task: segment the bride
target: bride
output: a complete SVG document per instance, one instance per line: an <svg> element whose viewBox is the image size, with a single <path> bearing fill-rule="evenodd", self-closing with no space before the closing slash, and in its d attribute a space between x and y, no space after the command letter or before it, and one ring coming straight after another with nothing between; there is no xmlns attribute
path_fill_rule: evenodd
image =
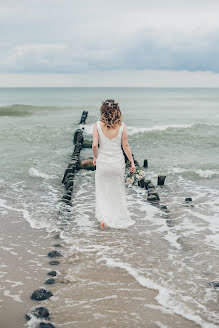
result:
<svg viewBox="0 0 219 328"><path fill-rule="evenodd" d="M95 218L101 223L100 228L110 227L115 228L126 228L136 223L131 217L126 202L126 197L124 180L125 170L125 161L121 146L121 144L131 164L129 171L135 173L136 169L128 141L127 128L124 122L122 122L122 116L118 102L114 101L112 98L103 102L100 108L100 119L94 124L93 133L93 139L92 148L94 156L93 163L96 167L95 174L95 196L96 200L95 205ZM100 147L98 148L98 142Z"/></svg>

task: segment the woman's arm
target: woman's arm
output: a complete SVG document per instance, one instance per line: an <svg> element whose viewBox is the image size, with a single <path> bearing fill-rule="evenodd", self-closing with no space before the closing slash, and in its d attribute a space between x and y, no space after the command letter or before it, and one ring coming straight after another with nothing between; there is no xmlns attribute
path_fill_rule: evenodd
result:
<svg viewBox="0 0 219 328"><path fill-rule="evenodd" d="M129 145L128 140L127 128L125 124L124 123L124 127L122 135L122 146L131 164L131 166L130 171L134 173L136 169L135 166L131 150Z"/></svg>
<svg viewBox="0 0 219 328"><path fill-rule="evenodd" d="M98 153L98 144L99 136L97 126L95 122L93 129L93 137L92 148L94 157L93 164L96 165L96 161Z"/></svg>

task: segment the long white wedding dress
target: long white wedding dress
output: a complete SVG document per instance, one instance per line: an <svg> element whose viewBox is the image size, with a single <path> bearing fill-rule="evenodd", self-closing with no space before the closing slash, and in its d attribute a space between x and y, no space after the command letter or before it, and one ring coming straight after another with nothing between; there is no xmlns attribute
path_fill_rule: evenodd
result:
<svg viewBox="0 0 219 328"><path fill-rule="evenodd" d="M120 127L117 136L112 139L110 139L104 135L99 121L97 121L97 126L99 137L99 145L98 154L96 162L95 179L95 190L96 196L95 217L99 222L104 221L108 227L117 228L126 228L136 223L131 219L129 211L127 207L126 198L124 179L125 169L125 161L121 146L121 139L124 126L124 122Z"/></svg>

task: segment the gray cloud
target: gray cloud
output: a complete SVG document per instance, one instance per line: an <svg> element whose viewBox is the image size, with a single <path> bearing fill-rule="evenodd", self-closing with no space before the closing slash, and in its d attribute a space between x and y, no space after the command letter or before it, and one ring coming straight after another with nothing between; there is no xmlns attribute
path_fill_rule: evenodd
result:
<svg viewBox="0 0 219 328"><path fill-rule="evenodd" d="M218 1L211 0L207 2L202 0L180 1L131 1L103 1L95 0L91 1L85 0L80 2L72 0L40 0L18 1L20 2L10 1L10 9L7 2L1 1L0 8L0 73L61 73L65 74L84 73L90 70L99 72L103 71L132 69L137 70L153 69L168 70L207 71L219 72L219 64L217 59L219 55L218 37L219 25L217 14L219 7Z"/></svg>

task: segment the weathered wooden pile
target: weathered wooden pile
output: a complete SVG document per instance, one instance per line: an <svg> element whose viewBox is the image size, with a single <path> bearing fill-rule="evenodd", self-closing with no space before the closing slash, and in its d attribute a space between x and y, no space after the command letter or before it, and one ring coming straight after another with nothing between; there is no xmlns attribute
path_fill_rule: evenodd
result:
<svg viewBox="0 0 219 328"><path fill-rule="evenodd" d="M83 111L80 122L78 123L81 124L85 124L88 114L88 111Z"/></svg>
<svg viewBox="0 0 219 328"><path fill-rule="evenodd" d="M84 143L83 130L79 128L75 131L73 139L74 149L71 159L66 170L65 170L62 182L64 184L66 191L61 200L63 202L67 205L72 206L72 202L71 202L74 183L74 177L76 172L79 168L80 164L80 158L79 160L80 153ZM88 113L89 112L83 111L80 122L80 124L85 123Z"/></svg>
<svg viewBox="0 0 219 328"><path fill-rule="evenodd" d="M83 130L81 129L77 129L74 134L73 140L74 148L72 156L64 175L62 182L65 186L66 191L61 200L66 205L72 206L71 200L74 182L74 177L76 172L80 165L79 156L84 143ZM25 316L26 320L30 321L32 319L36 318L43 321L39 323L39 328L56 328L50 321L50 314L47 308L41 306L33 307ZM32 294L30 298L34 301L39 302L50 298L53 294L51 291L44 288L40 288L35 290ZM52 259L48 262L52 266L56 266L60 264L60 261L56 259L62 257L62 254L56 250L53 250L48 253L48 257ZM56 281L57 272L55 270L47 272L49 278L44 281L44 285L50 285L55 283ZM87 118L88 112L83 111L80 122L80 124L84 124ZM62 244L54 244L54 247L62 247ZM58 234L54 237L56 239L60 238Z"/></svg>

